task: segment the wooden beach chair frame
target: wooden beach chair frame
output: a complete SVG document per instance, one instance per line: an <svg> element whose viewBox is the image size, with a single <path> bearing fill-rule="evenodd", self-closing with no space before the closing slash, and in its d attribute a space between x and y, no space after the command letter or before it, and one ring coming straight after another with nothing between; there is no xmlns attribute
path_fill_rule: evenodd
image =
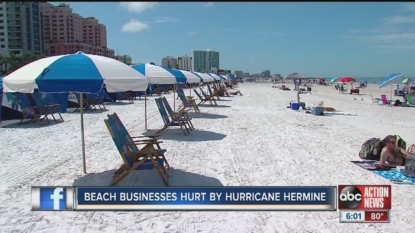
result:
<svg viewBox="0 0 415 233"><path fill-rule="evenodd" d="M157 135L171 126L179 126L182 130L185 136L190 134L190 131L188 127L187 126L187 122L183 120L175 118L174 117L171 121L168 115L165 107L163 102L161 98L156 98L155 100L164 124L163 128L156 132Z"/></svg>
<svg viewBox="0 0 415 233"><path fill-rule="evenodd" d="M191 121L192 118L189 117L187 113L187 110L183 110L176 112L173 111L166 98L165 97L161 97L161 99L165 108L170 116L171 120L174 121L181 121L185 122L190 130L193 130L194 128L194 127Z"/></svg>
<svg viewBox="0 0 415 233"><path fill-rule="evenodd" d="M119 103L123 101L123 100L127 100L128 102L132 104L134 103L134 99L131 91L127 91L126 93L125 91L122 97L123 98L121 98L116 102L120 102Z"/></svg>
<svg viewBox="0 0 415 233"><path fill-rule="evenodd" d="M200 113L200 109L199 109L197 104L195 100L193 98L189 99L185 96L183 89L179 88L177 91L177 93L183 104L179 105L179 109L183 109L192 107L195 111L196 113Z"/></svg>
<svg viewBox="0 0 415 233"><path fill-rule="evenodd" d="M208 100L211 105L217 105L217 103L213 95L207 95L201 87L200 88L201 93L205 98L206 99Z"/></svg>
<svg viewBox="0 0 415 233"><path fill-rule="evenodd" d="M208 96L212 96L213 100L216 96L217 101L218 100L220 100L220 96L218 91L216 90L212 91L212 87L211 89L210 85L207 85L208 91L210 95Z"/></svg>
<svg viewBox="0 0 415 233"><path fill-rule="evenodd" d="M104 98L98 97L100 96L93 97L89 94L83 93L75 93L75 95L78 101L79 107L80 105L80 96L78 95L84 95L83 101L83 105L85 109L89 109L90 111L94 110L98 110L99 107L99 110L103 111L107 110L104 103ZM79 110L79 108L78 107L75 111Z"/></svg>
<svg viewBox="0 0 415 233"><path fill-rule="evenodd" d="M44 110L49 110L50 114L55 122L56 123L58 123L58 121L55 116L54 114L58 114L59 117L62 123L64 120L61 114L60 107L62 105L58 104L46 104L42 98L41 93L39 92L35 92L34 94L33 92L33 97L36 102L37 106L44 108L46 109Z"/></svg>
<svg viewBox="0 0 415 233"><path fill-rule="evenodd" d="M22 124L24 120L29 119L31 119L25 123L27 123L27 124L31 123L35 121L37 122L39 126L50 124L50 119L49 121L48 115L50 115L50 110L46 108L42 107L36 105L36 103L32 94L22 93L15 93L15 97L22 111L22 118L18 124ZM46 120L46 122L42 124L42 120Z"/></svg>
<svg viewBox="0 0 415 233"><path fill-rule="evenodd" d="M146 162L151 162L151 163L166 186L170 186L168 181L170 166L164 154L167 150L159 148L162 142L157 139L162 135L131 137L118 117L116 113L108 116L108 119L104 120L112 138L124 162L114 174L113 179L110 184L110 187L118 183L133 171L138 169ZM144 145L140 150L138 145ZM160 166L160 161L162 162L162 166Z"/></svg>

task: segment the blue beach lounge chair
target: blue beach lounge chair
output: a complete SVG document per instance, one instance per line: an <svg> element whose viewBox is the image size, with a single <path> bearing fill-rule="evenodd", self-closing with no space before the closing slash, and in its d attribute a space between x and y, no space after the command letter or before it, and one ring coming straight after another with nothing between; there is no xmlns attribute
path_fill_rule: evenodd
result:
<svg viewBox="0 0 415 233"><path fill-rule="evenodd" d="M161 116L163 120L164 124L164 127L157 132L156 134L158 134L165 130L171 126L179 126L182 130L185 136L191 133L187 127L187 122L183 120L175 118L170 119L166 111L166 109L161 98L156 98L155 100Z"/></svg>
<svg viewBox="0 0 415 233"><path fill-rule="evenodd" d="M199 87L200 90L205 99L212 105L217 105L217 103L215 99L214 100L214 96L210 95L207 95L201 87Z"/></svg>
<svg viewBox="0 0 415 233"><path fill-rule="evenodd" d="M177 89L177 91L178 95L182 102L181 106L180 104L179 107L180 108L192 108L194 109L197 114L198 112L199 114L200 110L197 105L195 100L192 98L187 99L182 88L181 87Z"/></svg>
<svg viewBox="0 0 415 233"><path fill-rule="evenodd" d="M131 137L130 135L116 114L108 115L108 119L104 120L114 142L124 162L116 172L110 185L111 186L115 185L133 171L136 170L140 170L155 169L165 185L169 187L168 178L168 171L170 167L164 155L166 151L160 148L160 141L157 140L160 135L155 135L151 137ZM144 147L139 148L140 145Z"/></svg>
<svg viewBox="0 0 415 233"><path fill-rule="evenodd" d="M20 93L15 93L16 100L20 107L23 115L21 121L17 124L22 124L24 120L28 119L30 120L25 123L30 123L34 121L35 121L41 126L46 124L50 124L50 122L48 118L48 115L50 115L50 110L46 108L37 106L36 102L33 97L32 94Z"/></svg>
<svg viewBox="0 0 415 233"><path fill-rule="evenodd" d="M48 115L51 115L55 122L56 123L58 123L57 119L55 118L54 114L58 114L59 117L62 123L64 120L61 115L60 108L60 104L46 104L44 100L42 98L41 93L37 92L35 92L34 94L33 92L33 97L36 102L37 106L38 106L45 109L45 110L49 110L50 114Z"/></svg>
<svg viewBox="0 0 415 233"><path fill-rule="evenodd" d="M189 117L187 113L187 110L183 109L177 112L174 112L165 97L162 97L161 99L172 121L181 121L187 123L188 128L193 131L194 127L191 121L192 118Z"/></svg>

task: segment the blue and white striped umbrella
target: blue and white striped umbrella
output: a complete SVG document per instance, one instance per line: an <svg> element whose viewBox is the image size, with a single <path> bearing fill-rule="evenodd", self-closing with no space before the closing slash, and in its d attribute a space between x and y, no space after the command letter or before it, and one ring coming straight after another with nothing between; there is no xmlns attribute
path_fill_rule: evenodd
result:
<svg viewBox="0 0 415 233"><path fill-rule="evenodd" d="M132 65L131 67L147 77L148 77L151 84L167 84L186 83L186 78L184 74L178 70L176 70L165 67L154 65L148 63L146 64Z"/></svg>
<svg viewBox="0 0 415 233"><path fill-rule="evenodd" d="M223 78L216 74L212 73L207 73L215 79L215 81L221 81Z"/></svg>
<svg viewBox="0 0 415 233"><path fill-rule="evenodd" d="M67 92L90 93L99 93L102 89L104 83L108 92L141 91L146 91L148 84L148 78L133 69L127 65L114 59L96 55L86 54L82 52L73 54L53 56L41 59L28 64L8 75L3 79L4 85L4 92L12 92L31 93L37 88L41 92Z"/></svg>
<svg viewBox="0 0 415 233"><path fill-rule="evenodd" d="M378 88L381 88L388 84L390 82L399 77L403 76L403 73L393 73L382 80L379 85Z"/></svg>
<svg viewBox="0 0 415 233"><path fill-rule="evenodd" d="M211 82L215 81L215 79L211 76L207 74L203 73L195 72L191 72L197 75L202 78L202 79L204 83Z"/></svg>
<svg viewBox="0 0 415 233"><path fill-rule="evenodd" d="M203 82L203 79L198 75L189 71L183 70L178 70L186 77L187 83L199 83Z"/></svg>

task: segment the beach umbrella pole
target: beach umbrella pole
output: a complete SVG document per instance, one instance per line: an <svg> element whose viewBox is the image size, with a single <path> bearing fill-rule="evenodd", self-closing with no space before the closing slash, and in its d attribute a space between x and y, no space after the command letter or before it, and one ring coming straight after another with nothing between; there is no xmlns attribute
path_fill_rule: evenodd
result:
<svg viewBox="0 0 415 233"><path fill-rule="evenodd" d="M83 164L83 168L84 174L87 174L86 168L86 164L85 147L85 143L84 130L84 126L83 109L84 111L83 102L83 95L84 94L80 93L80 108L81 126L81 136L82 152Z"/></svg>
<svg viewBox="0 0 415 233"><path fill-rule="evenodd" d="M173 112L175 113L176 108L175 107L176 93L176 84L174 84L174 93L173 91L174 97L174 105Z"/></svg>
<svg viewBox="0 0 415 233"><path fill-rule="evenodd" d="M147 113L147 90L146 88L145 95L145 112L144 110L145 114L145 130L149 129L148 128Z"/></svg>

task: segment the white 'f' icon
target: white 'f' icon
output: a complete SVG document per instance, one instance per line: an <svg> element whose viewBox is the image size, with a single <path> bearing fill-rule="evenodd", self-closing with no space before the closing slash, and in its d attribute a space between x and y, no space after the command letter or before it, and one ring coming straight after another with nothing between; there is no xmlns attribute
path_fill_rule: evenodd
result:
<svg viewBox="0 0 415 233"><path fill-rule="evenodd" d="M53 193L50 197L52 201L53 199L53 209L56 210L60 210L60 200L62 200L64 198L62 193L63 193L63 188L55 188Z"/></svg>

